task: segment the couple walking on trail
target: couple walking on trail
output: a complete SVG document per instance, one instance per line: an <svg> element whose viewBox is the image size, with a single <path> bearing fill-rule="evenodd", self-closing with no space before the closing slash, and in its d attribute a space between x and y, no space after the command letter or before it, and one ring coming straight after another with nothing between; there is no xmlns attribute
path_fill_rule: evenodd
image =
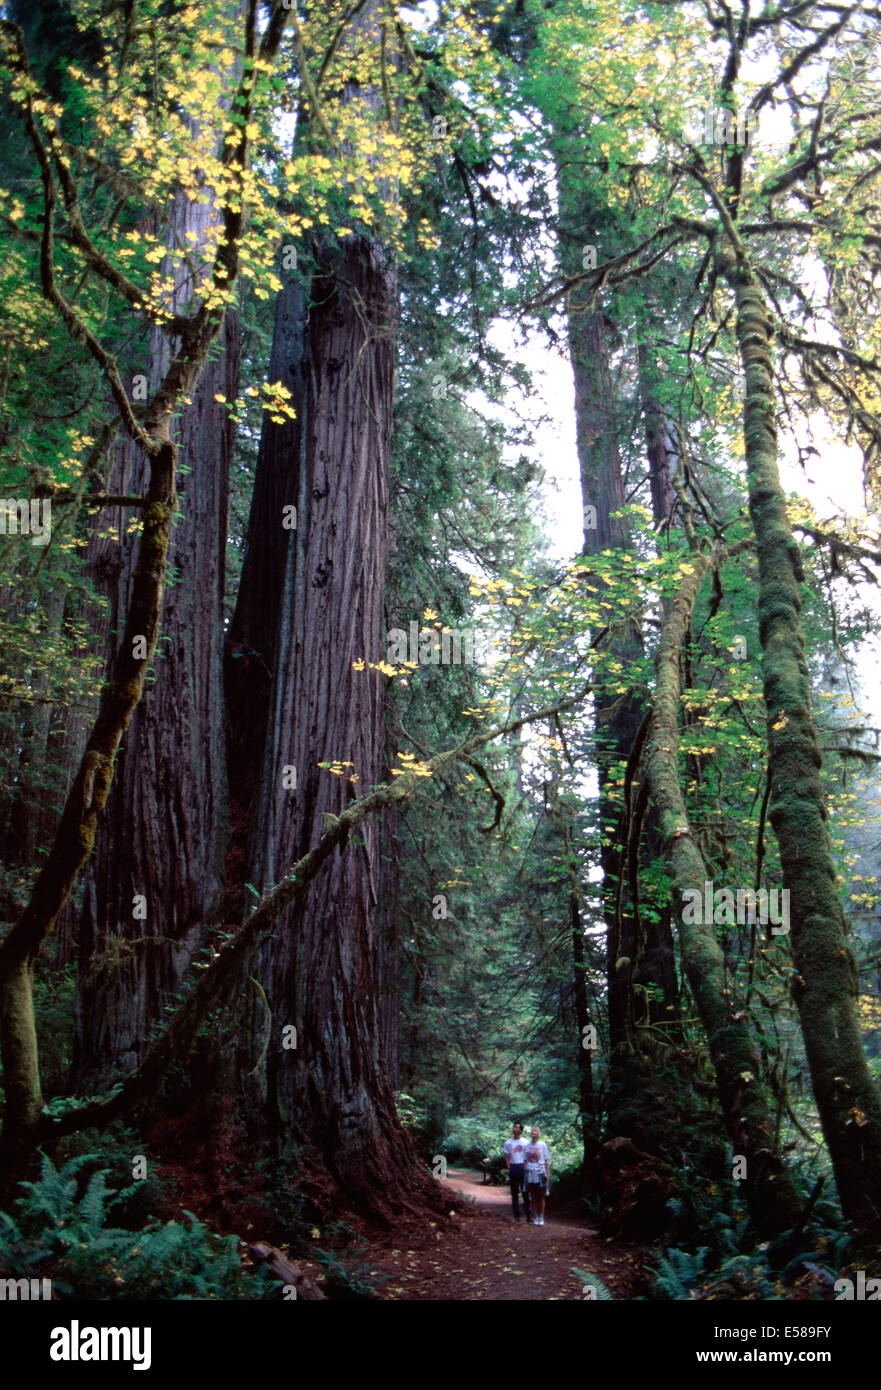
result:
<svg viewBox="0 0 881 1390"><path fill-rule="evenodd" d="M517 1120L513 1125L511 1138L506 1141L503 1151L509 1178L513 1215L516 1222L520 1220L519 1202L522 1195L525 1216L529 1223L543 1226L546 1201L549 1185L549 1150L542 1140L538 1126L532 1126L530 1139L523 1138L523 1124Z"/></svg>

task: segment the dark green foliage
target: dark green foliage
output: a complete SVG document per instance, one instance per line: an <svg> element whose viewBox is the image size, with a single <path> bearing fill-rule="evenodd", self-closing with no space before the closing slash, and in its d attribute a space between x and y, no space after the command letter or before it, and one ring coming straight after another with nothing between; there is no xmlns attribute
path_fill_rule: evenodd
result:
<svg viewBox="0 0 881 1390"><path fill-rule="evenodd" d="M245 1272L239 1256L237 1236L216 1236L191 1213L184 1212L185 1221L151 1222L136 1232L109 1223L120 1206L137 1191L138 1184L117 1192L107 1186L107 1170L99 1169L84 1177L97 1155L79 1155L57 1169L44 1154L40 1180L21 1184L23 1195L11 1213L0 1213L0 1266L13 1277L50 1277L55 1295L76 1299L229 1299L270 1297L272 1281L266 1272Z"/></svg>
<svg viewBox="0 0 881 1390"><path fill-rule="evenodd" d="M698 1298L757 1300L791 1298L797 1283L800 1298L828 1298L850 1252L851 1238L842 1228L840 1214L831 1202L817 1202L803 1233L785 1232L770 1242L757 1243L739 1193L704 1182L696 1171L689 1180L680 1185L680 1195L670 1202L670 1235L679 1242L687 1229L691 1237L681 1244L668 1245L652 1264L652 1298L684 1300Z"/></svg>

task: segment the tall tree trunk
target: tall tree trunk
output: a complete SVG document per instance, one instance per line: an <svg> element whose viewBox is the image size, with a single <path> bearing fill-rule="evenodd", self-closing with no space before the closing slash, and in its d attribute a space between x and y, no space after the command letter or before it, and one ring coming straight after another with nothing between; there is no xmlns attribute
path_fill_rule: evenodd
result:
<svg viewBox="0 0 881 1390"><path fill-rule="evenodd" d="M111 789L120 743L141 700L149 664L156 657L174 512L177 504L176 475L178 455L171 433L175 409L198 384L212 345L224 323L225 311L203 304L181 325L181 339L162 382L137 419L113 359L57 286L53 256L57 192L50 158L35 122L30 79L21 114L41 173L44 233L41 245L41 284L43 293L75 341L86 344L101 367L128 434L149 456L149 477L141 515L142 530L122 637L115 662L100 692L98 708L79 769L71 784L55 839L47 853L25 909L0 944L0 1043L4 1072L27 1092L6 1108L0 1145L0 1183L8 1185L37 1142L41 1097L31 978L33 957L55 925L83 865L93 851L97 826ZM243 184L250 151L253 73L250 69L234 97L241 124L224 139L224 164L232 172L234 193L221 208L222 236L210 278L235 286L239 268L241 235L247 213ZM273 61L284 30L284 12L275 9L258 44L263 62ZM245 53L257 53L257 4L248 4L244 36ZM18 33L6 31L16 69L28 77L28 62ZM56 166L63 162L61 140L53 126L52 145ZM102 269L106 283L113 283L114 275Z"/></svg>
<svg viewBox="0 0 881 1390"><path fill-rule="evenodd" d="M645 421L646 447L653 521L658 534L671 524L676 498L673 481L678 460L667 414L659 397L661 374L649 344L640 339L637 350L639 383ZM660 993L654 992L648 1010L652 1024L667 1026L678 1020L680 1013L679 988L676 972L676 950L670 910L668 906L656 914L651 914L647 923L645 944L637 971L637 983L659 985ZM664 850L654 806L650 804L645 813L645 849L650 861L662 860ZM648 791L647 781L643 772L634 797L638 806Z"/></svg>
<svg viewBox="0 0 881 1390"><path fill-rule="evenodd" d="M103 815L107 828L87 869L80 932L73 1080L78 1087L91 1086L115 1068L131 1070L143 1055L150 1029L179 985L219 904L226 807L222 674L223 590L229 471L235 434L224 406L214 400L215 394L236 399L239 337L236 316L228 313L221 334L221 353L210 360L179 425L180 513L173 534L168 563L180 572L166 595L160 644L153 676L122 744L113 788ZM95 535L92 568L103 577L109 599L110 665L114 660L131 589L135 544L127 529L134 514L118 508L115 536ZM140 492L146 480L146 460L132 443L124 443L118 448L110 488L119 493ZM178 237L204 232L213 214L212 206L178 198L173 224ZM154 334L151 391L159 383L169 360L163 338ZM107 532L106 515L97 530Z"/></svg>
<svg viewBox="0 0 881 1390"><path fill-rule="evenodd" d="M624 892L619 895L619 885L626 861L619 841L621 808L616 792L621 765L627 762L644 714L638 699L599 695L595 696L595 723L600 802L601 853L607 933L607 976L610 1034L610 1090L614 1093L632 1090L631 1062L637 1058L638 1046L632 1027L632 986L639 953L635 922ZM624 506L624 490L614 411L615 394L609 368L605 315L595 309L581 308L570 299L568 330L575 385L577 443L584 508L596 508L596 527L584 526L584 553L590 555L612 548L629 550L633 543L624 520L611 514ZM633 626L614 640L615 655L627 664L642 655L639 633Z"/></svg>
<svg viewBox="0 0 881 1390"><path fill-rule="evenodd" d="M866 1061L857 1013L858 977L847 935L827 829L825 802L820 776L822 761L813 717L801 619L801 558L788 521L777 461L776 398L772 359L772 326L761 288L743 253L719 259L736 299L738 343L745 381L744 429L750 512L759 556L759 621L767 721L770 797L768 815L778 841L784 887L789 890L792 952L797 972L793 987L821 1120L844 1212L859 1228L881 1232L881 1094Z"/></svg>
<svg viewBox="0 0 881 1390"><path fill-rule="evenodd" d="M799 1195L775 1151L771 1100L762 1079L761 1064L742 1002L733 992L713 923L693 922L682 913L680 929L685 968L706 1037L715 1072L723 1116L735 1154L746 1158L745 1192L753 1219L759 1231L771 1235L796 1223L800 1208ZM688 824L686 808L679 781L678 726L681 692L680 657L689 630L693 606L701 581L714 561L706 555L694 555L666 618L655 660L657 679L647 770L674 879L674 902L686 889L702 892L710 874Z"/></svg>
<svg viewBox="0 0 881 1390"><path fill-rule="evenodd" d="M306 408L305 360L306 306L302 286L294 279L276 297L268 380L281 382L290 393L295 417L279 424L264 416L248 525L245 553L234 612L225 643L224 671L228 724L227 756L230 800L231 835L227 851L227 893L224 917L238 921L254 904L246 900L244 886L256 848L269 831L259 824L265 747L289 552L296 542L297 526L290 524L305 513L305 500L299 491L305 474L301 464ZM256 827L256 839L249 852L249 829Z"/></svg>
<svg viewBox="0 0 881 1390"><path fill-rule="evenodd" d="M288 554L251 879L261 890L273 883L320 838L327 815L339 814L354 794L380 781L383 774L384 676L354 664L384 657L383 604L387 541L388 467L394 352L395 276L393 263L378 245L364 236L352 236L341 252L325 251L314 282L307 343L307 382L298 494L303 500L295 541ZM360 830L358 852L332 858L323 876L280 922L273 944L261 952L259 964L273 1019L265 1070L266 1098L283 1142L288 1135L310 1145L353 1201L382 1218L411 1191L417 1164L396 1115L382 1047L377 909L380 882L379 829L372 821ZM296 1049L284 1046L285 1028L295 1027ZM317 764L342 763L342 777Z"/></svg>
<svg viewBox="0 0 881 1390"><path fill-rule="evenodd" d="M384 776L384 675L367 665L385 657L383 622L388 529L389 443L392 423L396 276L393 256L364 230L319 249L302 354L302 384L296 428L280 439L275 481L298 508L297 529L287 546L272 653L272 673L259 794L254 800L247 877L261 892L279 880L352 798ZM381 1220L410 1199L439 1198L396 1116L386 1049L390 1004L382 1005L391 942L377 915L386 874L380 861L381 830L373 821L364 824L354 853L332 856L322 876L281 918L272 943L261 946L253 972L268 1000L272 1026L264 1057L246 1069L258 1077L247 1102L265 1115L280 1147L308 1148L313 1170L323 1166L351 1202ZM376 51L385 18L372 2L359 12L343 42ZM369 121L382 120L387 107L380 89L349 81L342 95ZM248 1019L241 1035L247 1045L254 1028ZM394 201L395 187L387 183L385 201Z"/></svg>
<svg viewBox="0 0 881 1390"><path fill-rule="evenodd" d="M648 345L641 340L638 346L638 364L640 391L645 422L647 459L649 464L649 479L653 518L657 531L670 524L676 499L673 487L676 454L665 410L658 393L658 370Z"/></svg>
<svg viewBox="0 0 881 1390"><path fill-rule="evenodd" d="M654 964L663 963L662 942L653 943L652 963L643 959L644 933L627 884L627 846L621 843L623 828L619 778L635 744L646 711L638 696L595 695L595 720L604 910L607 932L607 983L609 1018L609 1134L629 1136L649 1152L658 1151L669 1130L647 1033L639 1026L648 1021L644 984ZM609 548L631 550L632 538L625 520L612 514L624 507L625 496L616 417L616 395L610 369L606 316L575 290L568 299L568 335L575 386L576 437L585 514L584 553L591 556ZM626 667L642 656L641 632L633 622L613 639L609 649ZM568 176L560 170L561 218L571 230L586 220L577 188L568 188ZM576 239L569 230L561 245L561 261L566 274L581 268L573 258ZM676 1003L675 973L666 968L660 980L675 986L671 998L664 994L661 1010Z"/></svg>
<svg viewBox="0 0 881 1390"><path fill-rule="evenodd" d="M557 824L563 847L563 856L569 883L568 903L572 936L573 968L573 992L578 1043L579 1121L581 1130L584 1172L589 1173L596 1156L596 1135L594 1128L596 1105L592 1064L593 1040L589 1032L591 1024L588 1000L584 930L581 914L582 888L566 810L560 800L557 780L547 783L546 800L552 816ZM599 1030L593 1025L597 1036Z"/></svg>

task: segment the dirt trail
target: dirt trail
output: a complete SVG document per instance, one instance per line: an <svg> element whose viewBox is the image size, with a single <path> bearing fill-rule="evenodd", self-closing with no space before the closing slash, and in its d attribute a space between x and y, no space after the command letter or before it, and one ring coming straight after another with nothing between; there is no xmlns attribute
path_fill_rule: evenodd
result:
<svg viewBox="0 0 881 1390"><path fill-rule="evenodd" d="M600 1238L595 1231L568 1218L560 1219L553 1212L554 1192L551 1188L545 1227L513 1222L508 1187L482 1185L480 1175L466 1170L450 1169L446 1187L475 1204L463 1213L455 1215L444 1229L437 1223L398 1226L392 1242L370 1250L371 1273L384 1281L377 1286L378 1298L390 1300L503 1300L513 1301L582 1300L584 1280L571 1272L573 1266L596 1275L617 1298L631 1298L638 1283L637 1253Z"/></svg>

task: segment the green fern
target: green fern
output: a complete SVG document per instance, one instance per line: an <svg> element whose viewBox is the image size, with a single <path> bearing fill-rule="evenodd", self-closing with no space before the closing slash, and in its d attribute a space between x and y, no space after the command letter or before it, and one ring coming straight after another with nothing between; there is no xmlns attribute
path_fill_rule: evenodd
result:
<svg viewBox="0 0 881 1390"><path fill-rule="evenodd" d="M40 1181L21 1183L22 1195L13 1213L0 1213L0 1267L19 1277L50 1273L54 1291L64 1297L103 1299L219 1299L270 1297L273 1282L268 1270L243 1271L236 1236L216 1236L191 1213L185 1212L186 1223L149 1221L139 1232L108 1225L109 1213L133 1193L132 1187L119 1192L108 1188L105 1168L92 1173L81 1197L76 1196L82 1185L82 1168L101 1160L95 1154L77 1156L58 1170L47 1156L42 1156Z"/></svg>
<svg viewBox="0 0 881 1390"><path fill-rule="evenodd" d="M577 1267L572 1267L572 1273L582 1280L583 1284L592 1286L596 1293L596 1297L597 1301L614 1301L614 1295L602 1282L594 1273L583 1270Z"/></svg>
<svg viewBox="0 0 881 1390"><path fill-rule="evenodd" d="M87 1225L99 1227L103 1225L109 1192L106 1183L104 1170L99 1170L90 1178L87 1190L79 1204L79 1216Z"/></svg>
<svg viewBox="0 0 881 1390"><path fill-rule="evenodd" d="M693 1289L703 1271L703 1267L708 1253L708 1247L702 1247L693 1253L677 1248L668 1249L660 1259L655 1274L655 1291L658 1296L678 1301L689 1300Z"/></svg>

